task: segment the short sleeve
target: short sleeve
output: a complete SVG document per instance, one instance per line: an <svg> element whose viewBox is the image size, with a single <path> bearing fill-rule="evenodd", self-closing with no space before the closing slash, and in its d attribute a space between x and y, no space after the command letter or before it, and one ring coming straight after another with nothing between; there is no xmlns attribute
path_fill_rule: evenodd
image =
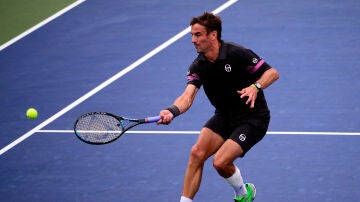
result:
<svg viewBox="0 0 360 202"><path fill-rule="evenodd" d="M202 81L200 77L200 74L198 65L198 61L196 59L190 66L187 72L187 84L191 84L197 86L195 87L200 88L202 85Z"/></svg>

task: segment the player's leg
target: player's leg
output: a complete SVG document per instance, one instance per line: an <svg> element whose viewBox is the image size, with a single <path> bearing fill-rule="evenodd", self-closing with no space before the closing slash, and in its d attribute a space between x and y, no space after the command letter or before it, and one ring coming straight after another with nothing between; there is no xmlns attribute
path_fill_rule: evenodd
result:
<svg viewBox="0 0 360 202"><path fill-rule="evenodd" d="M229 139L225 141L225 142L216 153L213 160L213 165L219 174L221 176L233 187L235 195L235 199L236 198L246 195L247 193L246 185L245 185L240 171L238 167L233 163L237 158L242 156L243 152L243 150L240 145L236 142L230 139Z"/></svg>
<svg viewBox="0 0 360 202"><path fill-rule="evenodd" d="M254 185L250 183L244 184L240 171L234 164L235 159L243 156L256 144L265 136L267 128L269 122L267 117L261 119L248 119L249 124L240 124L232 133L230 137L219 149L216 153L214 157L213 164L215 168L220 175L225 178L228 183L234 188L235 194L235 201L250 201L254 200L256 194L256 190Z"/></svg>
<svg viewBox="0 0 360 202"><path fill-rule="evenodd" d="M233 163L236 159L242 156L243 152L243 150L240 145L236 142L230 139L229 139L225 141L225 142L219 149L216 153L213 160L213 165L214 167L221 176L225 178L228 178L233 175L236 170L236 168L234 164Z"/></svg>
<svg viewBox="0 0 360 202"><path fill-rule="evenodd" d="M204 163L207 159L217 151L224 142L223 138L208 128L204 127L201 131L197 141L191 150L190 156L187 167L184 179L184 182L182 196L191 199L193 199L198 190L200 186L202 175Z"/></svg>

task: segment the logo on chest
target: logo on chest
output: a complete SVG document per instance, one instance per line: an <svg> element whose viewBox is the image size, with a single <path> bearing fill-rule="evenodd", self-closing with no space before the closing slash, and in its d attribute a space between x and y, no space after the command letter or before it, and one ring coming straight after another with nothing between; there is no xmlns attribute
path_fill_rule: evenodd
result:
<svg viewBox="0 0 360 202"><path fill-rule="evenodd" d="M225 71L227 72L231 72L232 68L231 68L230 64L226 64L225 67Z"/></svg>

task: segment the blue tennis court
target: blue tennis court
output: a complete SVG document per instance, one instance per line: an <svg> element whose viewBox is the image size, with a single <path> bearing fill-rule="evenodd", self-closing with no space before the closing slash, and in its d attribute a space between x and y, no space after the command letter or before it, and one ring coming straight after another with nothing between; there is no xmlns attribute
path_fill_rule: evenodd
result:
<svg viewBox="0 0 360 202"><path fill-rule="evenodd" d="M236 1L217 0L204 2L187 0L179 1L101 1L89 0L83 2L12 44L0 49L0 91L1 95L0 140L0 201L122 201L126 202L155 201L160 202L179 201L183 178L190 150L201 127L213 112L213 108L201 90L191 109L167 126L153 124L136 127L117 141L107 145L99 146L87 145L78 140L72 132L73 123L78 116L89 111L104 111L132 117L158 116L159 110L169 106L185 87L187 68L197 55L187 31L191 17L200 15L205 11L217 11L223 20L223 40L236 42L252 49L280 72L280 79L265 92L272 114L268 135L243 158L236 161L246 181L253 182L257 187L256 202L273 202L277 201L304 202L357 201L360 196L360 125L359 88L360 66L359 62L360 44L360 3L355 0L305 0L300 2L284 1ZM194 201L206 201L217 202L232 201L233 191L223 179L219 177L209 161L205 166L202 184ZM24 112L31 106L39 110L39 118L28 121Z"/></svg>

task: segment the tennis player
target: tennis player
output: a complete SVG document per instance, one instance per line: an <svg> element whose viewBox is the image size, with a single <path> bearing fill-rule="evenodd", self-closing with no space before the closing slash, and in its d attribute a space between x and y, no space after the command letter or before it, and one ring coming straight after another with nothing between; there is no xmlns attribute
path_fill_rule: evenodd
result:
<svg viewBox="0 0 360 202"><path fill-rule="evenodd" d="M238 44L226 42L221 39L222 22L219 16L207 12L190 20L192 41L199 56L190 65L187 75L187 85L184 91L174 102L170 107L160 112L161 119L157 124L169 124L177 116L185 112L190 108L199 89L202 85L210 102L215 108L214 115L206 122L199 135L197 142L192 147L185 175L182 194L180 202L192 202L200 186L204 162L213 155L213 165L219 174L233 187L235 194L234 202L249 202L254 200L256 193L255 185L251 183L245 183L239 169L234 163L237 158L242 157L257 143L264 137L267 131L270 119L270 113L265 98L263 90L268 87L279 78L278 71L272 67L252 51Z"/></svg>

